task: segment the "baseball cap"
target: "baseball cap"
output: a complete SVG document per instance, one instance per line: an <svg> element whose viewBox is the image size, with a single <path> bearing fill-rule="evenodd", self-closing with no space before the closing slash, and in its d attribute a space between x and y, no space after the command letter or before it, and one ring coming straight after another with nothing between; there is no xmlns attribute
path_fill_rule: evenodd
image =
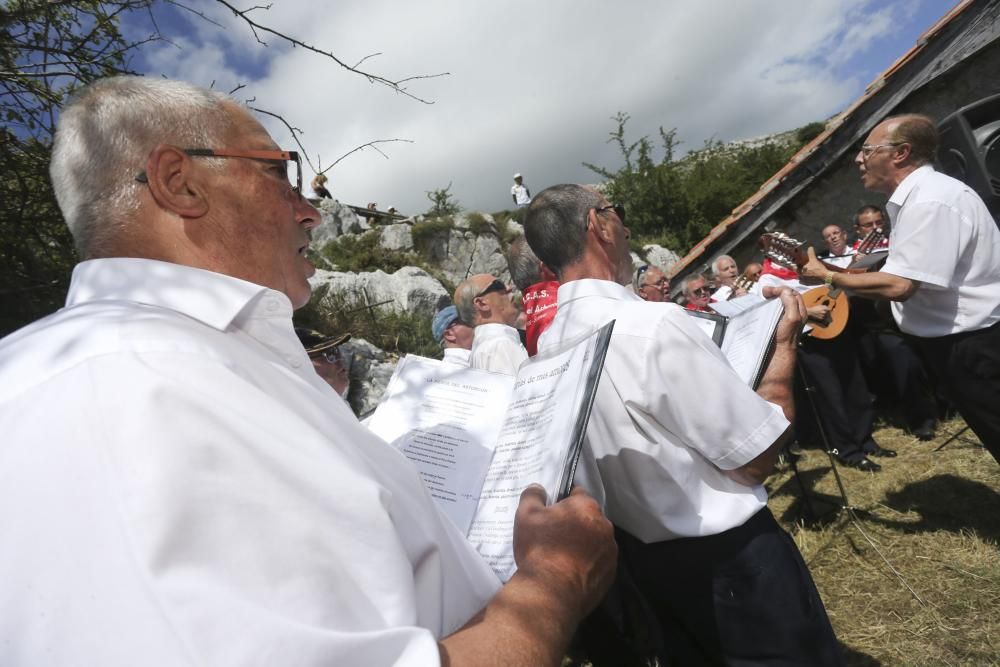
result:
<svg viewBox="0 0 1000 667"><path fill-rule="evenodd" d="M295 332L300 341L305 348L307 354L312 355L321 353L338 346L350 340L351 334L343 334L336 336L325 336L316 330L304 328L295 328Z"/></svg>
<svg viewBox="0 0 1000 667"><path fill-rule="evenodd" d="M444 331L456 321L459 319L456 306L452 305L439 311L434 317L432 323L432 334L435 340L440 343L443 338Z"/></svg>

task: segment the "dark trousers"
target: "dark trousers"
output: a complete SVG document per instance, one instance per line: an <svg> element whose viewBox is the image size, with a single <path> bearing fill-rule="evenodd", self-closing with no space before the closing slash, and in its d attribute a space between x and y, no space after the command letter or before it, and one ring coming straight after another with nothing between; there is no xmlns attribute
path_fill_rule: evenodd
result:
<svg viewBox="0 0 1000 667"><path fill-rule="evenodd" d="M996 460L1000 463L1000 322L986 329L935 338L913 338L921 352L926 366L939 382L945 393L973 431Z"/></svg>
<svg viewBox="0 0 1000 667"><path fill-rule="evenodd" d="M799 666L844 665L842 653L808 569L790 536L778 525L766 507L742 525L717 535L646 544L627 534L620 544L622 553L633 579L660 623L665 665Z"/></svg>
<svg viewBox="0 0 1000 667"><path fill-rule="evenodd" d="M874 419L874 410L872 398L862 372L855 341L845 334L830 340L821 340L804 337L799 348L798 361L809 383L814 389L812 400L830 447L836 450L839 459L853 462L865 458L866 453L875 450L875 443L871 438ZM796 412L801 418L813 413L808 405L796 405Z"/></svg>
<svg viewBox="0 0 1000 667"><path fill-rule="evenodd" d="M912 431L937 417L937 407L924 366L912 344L900 334L882 331L865 332L859 339L859 353L868 386L878 395L883 408L903 417L906 424Z"/></svg>

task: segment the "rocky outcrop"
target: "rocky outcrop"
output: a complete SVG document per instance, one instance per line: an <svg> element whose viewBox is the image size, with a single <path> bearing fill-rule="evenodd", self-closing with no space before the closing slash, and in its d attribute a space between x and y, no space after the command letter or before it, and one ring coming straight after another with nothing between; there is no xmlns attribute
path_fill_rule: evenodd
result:
<svg viewBox="0 0 1000 667"><path fill-rule="evenodd" d="M671 266L680 260L680 256L668 249L655 244L643 245L644 254L648 263L667 273Z"/></svg>
<svg viewBox="0 0 1000 667"><path fill-rule="evenodd" d="M317 270L310 282L314 291L327 287L327 299L346 301L351 305L379 304L378 309L413 312L430 318L439 310L451 302L451 296L440 283L424 270L416 267L404 267L390 275L380 270L364 273L357 273Z"/></svg>
<svg viewBox="0 0 1000 667"><path fill-rule="evenodd" d="M322 217L322 223L312 230L312 243L314 247L321 247L345 234L354 234L363 232L371 229L370 223L356 214L354 210L336 200L323 198L316 206Z"/></svg>
<svg viewBox="0 0 1000 667"><path fill-rule="evenodd" d="M375 410L385 391L396 365L396 360L379 348L363 339L357 338L349 341L342 346L351 360L349 372L350 378L350 387L347 399L356 415L360 418L366 417Z"/></svg>

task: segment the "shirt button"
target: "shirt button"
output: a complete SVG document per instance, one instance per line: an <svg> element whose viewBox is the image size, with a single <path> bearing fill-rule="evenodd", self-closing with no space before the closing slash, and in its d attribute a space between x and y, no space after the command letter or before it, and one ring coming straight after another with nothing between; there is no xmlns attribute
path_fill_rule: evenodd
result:
<svg viewBox="0 0 1000 667"><path fill-rule="evenodd" d="M266 306L269 311L276 311L279 307L277 300L269 299Z"/></svg>

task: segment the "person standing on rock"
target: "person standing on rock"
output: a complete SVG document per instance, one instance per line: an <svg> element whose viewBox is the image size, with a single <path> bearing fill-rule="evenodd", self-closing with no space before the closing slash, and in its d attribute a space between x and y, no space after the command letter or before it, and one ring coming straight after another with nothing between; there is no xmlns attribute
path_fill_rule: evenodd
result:
<svg viewBox="0 0 1000 667"><path fill-rule="evenodd" d="M531 199L530 192L527 187L523 183L523 179L520 173L513 174L514 184L511 188L511 193L514 203L517 208L522 208L531 203Z"/></svg>

